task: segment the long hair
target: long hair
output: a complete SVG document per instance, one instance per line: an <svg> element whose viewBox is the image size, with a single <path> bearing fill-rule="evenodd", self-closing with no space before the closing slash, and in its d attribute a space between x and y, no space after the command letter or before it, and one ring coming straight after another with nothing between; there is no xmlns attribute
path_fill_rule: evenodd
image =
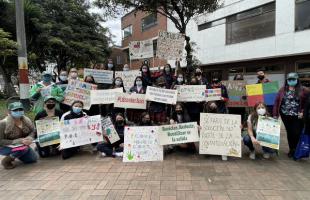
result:
<svg viewBox="0 0 310 200"><path fill-rule="evenodd" d="M86 77L85 75L84 82L86 82L87 78L91 78L93 80L91 82L87 82L87 83L96 84L96 82L93 76L91 75L87 75Z"/></svg>
<svg viewBox="0 0 310 200"><path fill-rule="evenodd" d="M257 110L258 106L263 105L265 107L266 111L266 116L270 116L269 111L268 113L267 105L262 102L258 102L254 105L254 109L252 113L251 112L251 116L250 120L252 124L257 124L258 119L259 115L258 116Z"/></svg>
<svg viewBox="0 0 310 200"><path fill-rule="evenodd" d="M145 85L143 81L143 78L141 76L137 76L134 81L134 87L138 86L137 85L136 83L137 79L140 79L142 82L144 87Z"/></svg>
<svg viewBox="0 0 310 200"><path fill-rule="evenodd" d="M165 76L172 76L173 75L172 68L170 64L166 64L164 68L163 73ZM167 74L165 69L167 66L170 70L170 74Z"/></svg>
<svg viewBox="0 0 310 200"><path fill-rule="evenodd" d="M122 83L120 86L122 89L123 87L123 92L126 92L126 90L125 90L123 81L121 77L115 77L114 82L113 80L112 87L110 88L115 89L116 88L116 84L115 83L117 79L120 79Z"/></svg>
<svg viewBox="0 0 310 200"><path fill-rule="evenodd" d="M295 94L296 96L300 96L302 92L302 86L300 81L298 77L297 81L297 85L295 87ZM287 78L285 81L284 88L286 92L289 90L289 86L287 82Z"/></svg>
<svg viewBox="0 0 310 200"><path fill-rule="evenodd" d="M142 74L143 77L143 73L142 70L143 66L146 66L147 67L147 71L146 74L148 78L151 78L151 74L149 66L146 64L142 64L140 68L140 70Z"/></svg>

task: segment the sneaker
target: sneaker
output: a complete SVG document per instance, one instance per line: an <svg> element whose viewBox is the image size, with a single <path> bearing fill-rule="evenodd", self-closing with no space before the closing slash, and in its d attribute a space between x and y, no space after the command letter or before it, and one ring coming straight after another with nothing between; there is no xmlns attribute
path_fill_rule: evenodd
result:
<svg viewBox="0 0 310 200"><path fill-rule="evenodd" d="M222 159L223 161L227 161L228 159L228 157L224 155L222 155Z"/></svg>
<svg viewBox="0 0 310 200"><path fill-rule="evenodd" d="M268 153L264 153L263 156L264 159L269 159L270 158L270 154Z"/></svg>
<svg viewBox="0 0 310 200"><path fill-rule="evenodd" d="M102 152L100 154L101 157L107 157L106 153Z"/></svg>
<svg viewBox="0 0 310 200"><path fill-rule="evenodd" d="M123 157L123 152L116 152L114 153L115 157Z"/></svg>
<svg viewBox="0 0 310 200"><path fill-rule="evenodd" d="M15 159L9 156L6 156L6 157L2 159L1 163L5 169L11 169L15 168L15 164L13 162Z"/></svg>
<svg viewBox="0 0 310 200"><path fill-rule="evenodd" d="M253 152L250 152L249 158L252 160L255 160L256 154L255 156L255 151L251 151Z"/></svg>

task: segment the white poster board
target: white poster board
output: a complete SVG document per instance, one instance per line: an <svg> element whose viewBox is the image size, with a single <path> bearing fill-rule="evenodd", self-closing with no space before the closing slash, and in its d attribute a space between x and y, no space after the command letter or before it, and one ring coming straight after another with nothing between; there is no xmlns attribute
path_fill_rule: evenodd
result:
<svg viewBox="0 0 310 200"><path fill-rule="evenodd" d="M98 83L112 84L113 80L113 71L105 70L100 70L94 69L84 68L84 78L88 75L89 75L93 76L97 84Z"/></svg>
<svg viewBox="0 0 310 200"><path fill-rule="evenodd" d="M92 90L91 93L91 104L113 104L115 101L115 95L118 93L123 93L123 88L114 88L116 89L100 90Z"/></svg>
<svg viewBox="0 0 310 200"><path fill-rule="evenodd" d="M191 122L189 123L184 123L169 125L159 126L159 139L160 145L179 144L183 143L198 142L199 140L198 131L198 127L197 122Z"/></svg>
<svg viewBox="0 0 310 200"><path fill-rule="evenodd" d="M147 102L145 99L145 94L139 94L131 93L133 94L123 93L117 93L115 96L114 108L115 107L123 108L138 109L146 109Z"/></svg>
<svg viewBox="0 0 310 200"><path fill-rule="evenodd" d="M170 60L172 60L181 59L183 55L184 45L184 43L185 39L183 35L179 33L173 33L164 31L160 31L158 36L157 43L157 47L156 56L159 58Z"/></svg>
<svg viewBox="0 0 310 200"><path fill-rule="evenodd" d="M207 102L210 101L214 101L221 100L221 89L219 88L217 89L206 89L205 92L205 99Z"/></svg>
<svg viewBox="0 0 310 200"><path fill-rule="evenodd" d="M177 88L178 93L177 100L179 102L200 102L205 101L205 95L206 85L181 85L177 86Z"/></svg>
<svg viewBox="0 0 310 200"><path fill-rule="evenodd" d="M50 146L50 145L59 144L60 142L60 124L59 119L58 117L54 117L52 118L48 118L40 120L35 121L36 125L36 126L38 141L41 147Z"/></svg>
<svg viewBox="0 0 310 200"><path fill-rule="evenodd" d="M137 59L150 58L154 56L153 45L153 40L151 39L147 40L141 41L131 41L129 44L129 52L130 60Z"/></svg>
<svg viewBox="0 0 310 200"><path fill-rule="evenodd" d="M240 129L241 121L241 115L218 114L204 113L200 113L200 124L201 128L200 132L200 136L199 153L202 154L221 155L237 157L241 157L241 127Z"/></svg>
<svg viewBox="0 0 310 200"><path fill-rule="evenodd" d="M148 86L146 92L146 100L151 101L168 104L172 104L175 105L177 100L177 90L167 89L160 88Z"/></svg>
<svg viewBox="0 0 310 200"><path fill-rule="evenodd" d="M110 142L112 144L120 140L120 138L110 118L111 117L106 117L102 119L102 125L104 136L107 137L107 138Z"/></svg>
<svg viewBox="0 0 310 200"><path fill-rule="evenodd" d="M61 121L60 132L60 146L63 150L68 148L81 146L83 145L95 143L104 141L103 140L101 118L100 114L95 116L83 117L81 118Z"/></svg>
<svg viewBox="0 0 310 200"><path fill-rule="evenodd" d="M164 147L159 144L158 135L158 127L156 126L146 126L142 127L125 127L124 140L124 147L123 162L134 162L155 161L162 161L163 159L163 148Z"/></svg>
<svg viewBox="0 0 310 200"><path fill-rule="evenodd" d="M280 120L274 119L270 117L265 117L259 116L258 123L257 122L256 138L258 142L259 142L261 146L269 147L270 148L279 150L280 144L280 138L281 124Z"/></svg>
<svg viewBox="0 0 310 200"><path fill-rule="evenodd" d="M122 78L124 87L127 92L129 91L132 86L133 88L134 82L137 76L141 76L141 71L137 70L131 70L129 71L116 71L115 74L115 78L119 77Z"/></svg>

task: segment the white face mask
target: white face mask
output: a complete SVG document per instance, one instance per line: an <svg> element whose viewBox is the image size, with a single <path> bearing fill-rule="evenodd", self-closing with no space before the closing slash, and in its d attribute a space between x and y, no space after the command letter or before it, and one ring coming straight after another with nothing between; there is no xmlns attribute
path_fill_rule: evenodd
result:
<svg viewBox="0 0 310 200"><path fill-rule="evenodd" d="M263 116L266 114L266 109L264 108L259 108L257 111L258 115Z"/></svg>
<svg viewBox="0 0 310 200"><path fill-rule="evenodd" d="M183 78L179 77L178 76L177 80L179 83L183 82Z"/></svg>

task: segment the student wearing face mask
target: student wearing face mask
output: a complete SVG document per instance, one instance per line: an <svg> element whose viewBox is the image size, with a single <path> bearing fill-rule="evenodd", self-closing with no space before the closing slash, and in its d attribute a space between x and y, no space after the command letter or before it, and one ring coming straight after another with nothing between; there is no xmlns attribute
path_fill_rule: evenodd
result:
<svg viewBox="0 0 310 200"><path fill-rule="evenodd" d="M153 82L153 79L152 79L150 70L148 65L144 64L143 64L140 69L142 76L143 81L143 85L146 87L148 86L152 86Z"/></svg>
<svg viewBox="0 0 310 200"><path fill-rule="evenodd" d="M123 68L123 71L129 71L130 69L128 64L125 64Z"/></svg>
<svg viewBox="0 0 310 200"><path fill-rule="evenodd" d="M63 101L64 99L64 93L62 89L58 86L52 82L52 74L46 71L42 73L42 81L36 84L31 88L30 93L31 98L34 103L34 113L36 114L44 110L44 98L47 96L53 96L57 101L56 108L60 109L59 108L59 103Z"/></svg>
<svg viewBox="0 0 310 200"><path fill-rule="evenodd" d="M194 122L200 123L200 113L202 112L203 108L203 103L201 102L187 102L186 105L187 110L191 120ZM190 86L191 85L199 85L199 83L196 77L195 76L191 78Z"/></svg>
<svg viewBox="0 0 310 200"><path fill-rule="evenodd" d="M287 133L287 138L289 146L288 158L292 158L295 152L303 127L303 111L306 100L308 94L308 90L300 84L299 77L297 73L288 73L285 85L279 91L277 95L273 109L273 114L274 118L278 118L280 116L285 126Z"/></svg>
<svg viewBox="0 0 310 200"><path fill-rule="evenodd" d="M113 118L114 118L116 113L122 113L123 115L125 114L125 110L124 108L120 108L114 107L114 104L109 104L105 105L105 107L107 112L107 116L108 115ZM126 91L124 87L122 78L120 77L116 77L113 82L112 85L113 86L109 89L123 88L122 89L125 94Z"/></svg>
<svg viewBox="0 0 310 200"><path fill-rule="evenodd" d="M50 118L57 117L60 119L63 113L60 110L56 109L56 104L57 102L55 98L51 96L47 96L44 100L44 110L38 113L35 117L34 121L46 119ZM49 157L51 155L57 155L60 153L57 148L59 144L43 147L42 148L38 142L36 142L36 147L37 145L38 152L41 158ZM37 139L37 134L36 137Z"/></svg>
<svg viewBox="0 0 310 200"><path fill-rule="evenodd" d="M63 70L61 70L59 75L58 78L59 81L55 84L57 85L64 91L65 91L68 83L68 76L67 71Z"/></svg>
<svg viewBox="0 0 310 200"><path fill-rule="evenodd" d="M12 169L16 166L14 162L17 159L26 164L33 163L37 161L37 157L33 149L29 146L32 144L35 133L35 129L33 123L29 118L24 115L24 109L23 105L19 102L13 102L8 105L8 110L9 112L7 117L0 121L0 155L5 156L1 161L2 166L6 169Z"/></svg>
<svg viewBox="0 0 310 200"><path fill-rule="evenodd" d="M100 115L101 111L100 113L100 105L91 105L90 109L89 110L85 110L85 111L89 117L90 116ZM95 81L94 77L90 75L87 75L86 77L85 75L84 82L89 83L93 85L95 85L95 87L98 87L97 83Z"/></svg>
<svg viewBox="0 0 310 200"><path fill-rule="evenodd" d="M124 131L126 124L126 122L123 114L121 113L117 113L115 116L114 125L115 129L118 134L120 138L120 140L112 144L106 138L106 141L97 145L97 149L99 153L100 152L102 157L108 157L106 156L113 157L121 157L123 156L124 140ZM104 137L107 138L107 136Z"/></svg>
<svg viewBox="0 0 310 200"><path fill-rule="evenodd" d="M226 86L225 86L221 83L220 79L216 78L213 78L212 81L211 89L221 89L221 100L216 101L217 106L219 111L219 113L224 113L222 114L228 113L228 110L226 105L229 100L228 94Z"/></svg>
<svg viewBox="0 0 310 200"><path fill-rule="evenodd" d="M152 126L154 125L152 121L151 122L150 114L147 112L143 112L140 117L140 122L139 126Z"/></svg>
<svg viewBox="0 0 310 200"><path fill-rule="evenodd" d="M76 68L71 68L69 72L69 76L68 81L73 80L79 80L78 73L78 72Z"/></svg>
<svg viewBox="0 0 310 200"><path fill-rule="evenodd" d="M203 76L201 68L196 68L195 71L195 76L197 80L199 86L200 85L206 85L208 88L208 82L206 78L204 77Z"/></svg>
<svg viewBox="0 0 310 200"><path fill-rule="evenodd" d="M76 119L84 117L88 116L87 115L84 111L83 113L83 107L84 105L82 101L74 101L71 105L71 110L66 113L65 112L61 118L61 121L67 120ZM80 148L81 147L73 147L71 148L65 149L61 149L61 155L63 160L68 159L72 157L76 154L77 154Z"/></svg>
<svg viewBox="0 0 310 200"><path fill-rule="evenodd" d="M267 80L265 73L263 69L259 69L258 71L257 69L257 74L258 82L257 80L258 85L260 83L266 83L271 82L268 78Z"/></svg>
<svg viewBox="0 0 310 200"><path fill-rule="evenodd" d="M256 139L256 133L258 120L259 116L269 117L270 116L267 110L267 109L266 105L260 102L261 103L257 103L254 107L254 111L249 115L247 122L247 128L248 133L243 139L244 144L249 148L250 152L249 158L253 160L256 158L255 151L254 145L259 147L259 143ZM273 154L276 152L272 149L267 147L262 147L263 153L263 158L268 159L271 157L269 156Z"/></svg>
<svg viewBox="0 0 310 200"><path fill-rule="evenodd" d="M176 89L178 85L185 85L185 81L183 73L178 73L177 77L172 86L171 89Z"/></svg>
<svg viewBox="0 0 310 200"><path fill-rule="evenodd" d="M165 85L166 89L171 89L172 85L175 80L175 78L173 74L171 65L170 64L166 64L163 71L163 76L165 80Z"/></svg>

